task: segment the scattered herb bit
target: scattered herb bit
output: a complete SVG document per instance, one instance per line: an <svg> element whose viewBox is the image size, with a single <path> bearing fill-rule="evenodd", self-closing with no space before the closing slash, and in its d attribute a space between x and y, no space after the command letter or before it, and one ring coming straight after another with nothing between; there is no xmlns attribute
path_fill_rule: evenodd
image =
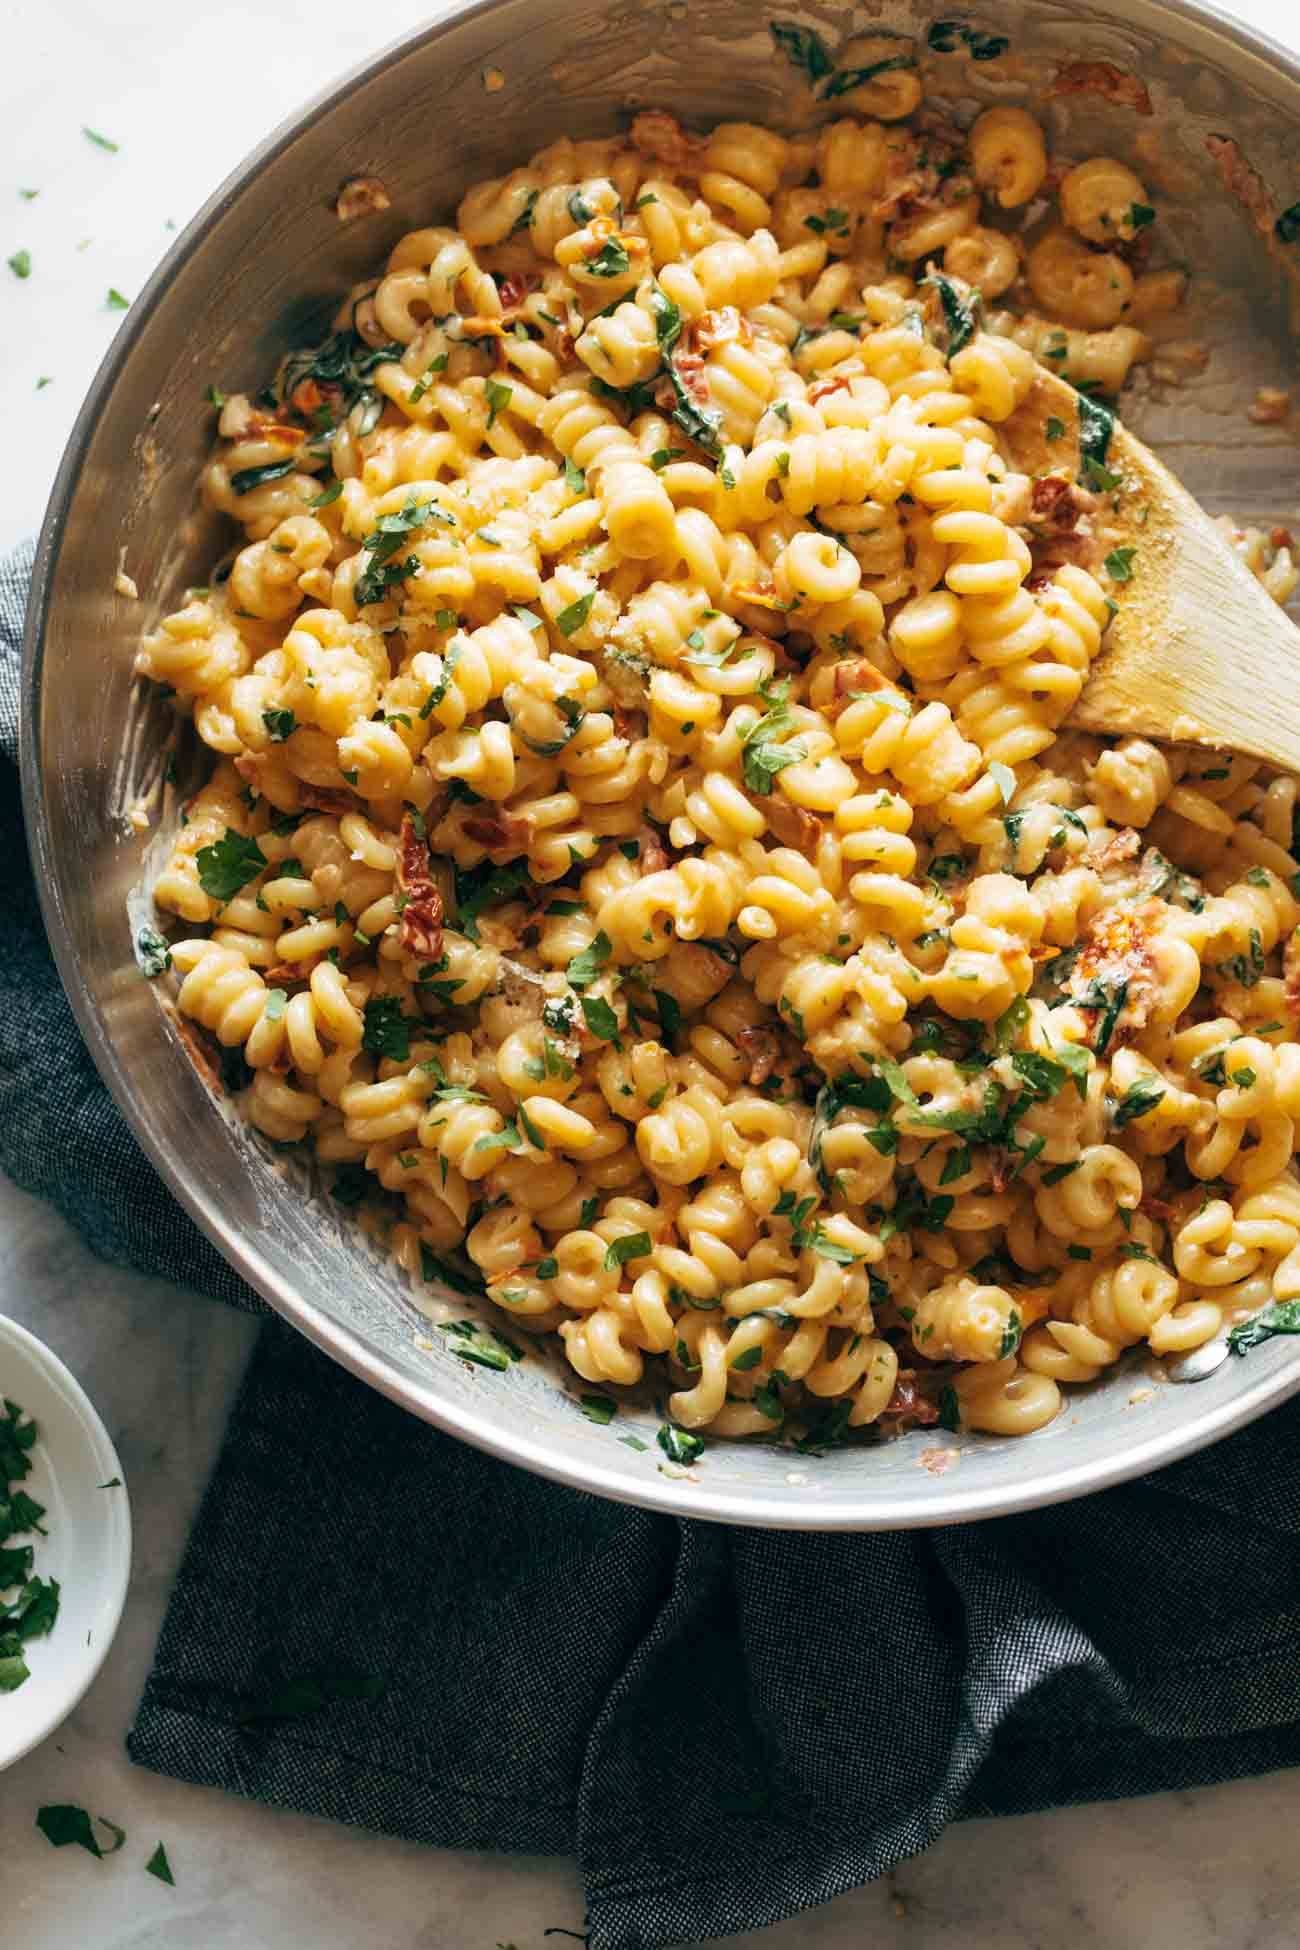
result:
<svg viewBox="0 0 1300 1950"><path fill-rule="evenodd" d="M169 1886L175 1886L175 1879L168 1858L164 1844L160 1841L146 1865L146 1872Z"/></svg>
<svg viewBox="0 0 1300 1950"><path fill-rule="evenodd" d="M1132 580L1132 566L1138 550L1132 544L1114 548L1105 556L1103 565L1114 582L1126 583Z"/></svg>
<svg viewBox="0 0 1300 1950"><path fill-rule="evenodd" d="M402 999L394 994L371 997L365 1005L362 1047L368 1051L399 1062L409 1059L411 1024L402 1017Z"/></svg>
<svg viewBox="0 0 1300 1950"><path fill-rule="evenodd" d="M282 478L296 470L297 462L292 457L279 461L236 471L230 478L231 491L237 496L242 496L263 485Z"/></svg>
<svg viewBox="0 0 1300 1950"><path fill-rule="evenodd" d="M559 612L555 619L556 628L566 637L571 637L587 623L597 592L594 588Z"/></svg>
<svg viewBox="0 0 1300 1950"><path fill-rule="evenodd" d="M822 100L835 99L858 88L885 72L913 69L916 65L912 55L902 54L897 56L884 59L862 68L845 70L831 76L821 93Z"/></svg>
<svg viewBox="0 0 1300 1950"><path fill-rule="evenodd" d="M774 780L780 772L806 757L806 747L795 738L782 741L779 735L789 729L794 721L787 701L789 687L787 683L762 689L761 693L770 706L767 712L755 722L745 734L742 751L742 771L745 786L757 795L766 796L772 792Z"/></svg>
<svg viewBox="0 0 1300 1950"><path fill-rule="evenodd" d="M102 1816L95 1818L115 1838L107 1850L101 1846L95 1834L91 1816L85 1809L74 1804L50 1804L38 1808L35 1824L56 1849L75 1844L100 1859L117 1852L126 1840L125 1831Z"/></svg>
<svg viewBox="0 0 1300 1950"><path fill-rule="evenodd" d="M333 504L343 493L343 480L336 478L319 494L311 498L307 505L312 509L319 509Z"/></svg>
<svg viewBox="0 0 1300 1950"><path fill-rule="evenodd" d="M1157 1078L1148 1076L1140 1078L1131 1085L1116 1105L1113 1121L1116 1130L1145 1115L1162 1101L1166 1093L1165 1085Z"/></svg>
<svg viewBox="0 0 1300 1950"><path fill-rule="evenodd" d="M1066 430L1063 422L1054 416L1049 416L1045 423L1044 434L1047 441L1053 442L1063 437Z"/></svg>
<svg viewBox="0 0 1300 1950"><path fill-rule="evenodd" d="M470 1320L440 1323L439 1330L448 1336L451 1351L466 1362L500 1372L506 1372L512 1363L522 1360L522 1350L497 1331Z"/></svg>
<svg viewBox="0 0 1300 1950"><path fill-rule="evenodd" d="M115 311L123 311L128 309L131 301L115 288L110 287L106 296L106 308Z"/></svg>
<svg viewBox="0 0 1300 1950"><path fill-rule="evenodd" d="M1293 243L1300 234L1300 203L1296 203L1284 210L1277 218L1274 226L1275 234L1282 243Z"/></svg>
<svg viewBox="0 0 1300 1950"><path fill-rule="evenodd" d="M615 1271L631 1260L648 1256L652 1250L652 1242L647 1232L641 1231L623 1236L609 1243L603 1261L604 1271Z"/></svg>
<svg viewBox="0 0 1300 1950"><path fill-rule="evenodd" d="M602 930L595 937L588 947L572 958L567 967L566 974L569 984L577 990L591 986L595 981L601 968L610 960L613 950L609 937Z"/></svg>
<svg viewBox="0 0 1300 1950"><path fill-rule="evenodd" d="M571 459L566 456L564 464L564 478L566 485L572 493L581 496L586 493L586 476L584 471L577 467Z"/></svg>
<svg viewBox="0 0 1300 1950"><path fill-rule="evenodd" d="M513 395L513 388L492 378L488 378L485 384L485 398L489 407L487 427L490 430L499 414L509 403Z"/></svg>
<svg viewBox="0 0 1300 1950"><path fill-rule="evenodd" d="M25 280L30 277L32 265L30 251L26 249L20 249L8 258L7 262L10 269L17 278Z"/></svg>
<svg viewBox="0 0 1300 1950"><path fill-rule="evenodd" d="M136 944L143 974L149 979L155 979L172 966L172 955L168 942L153 929L144 929L137 935Z"/></svg>
<svg viewBox="0 0 1300 1950"><path fill-rule="evenodd" d="M665 1423L659 1428L656 1439L665 1456L673 1463L689 1466L698 1460L704 1450L704 1444L701 1438L670 1423Z"/></svg>
<svg viewBox="0 0 1300 1950"><path fill-rule="evenodd" d="M619 1042L619 1026L617 1016L608 1002L602 998L585 996L581 998L582 1012L588 1029L601 1040L615 1043Z"/></svg>
<svg viewBox="0 0 1300 1950"><path fill-rule="evenodd" d="M296 720L294 712L290 709L273 709L262 712L263 721L272 742L283 742L288 739L296 728Z"/></svg>
<svg viewBox="0 0 1300 1950"><path fill-rule="evenodd" d="M941 273L933 272L920 282L933 286L938 292L947 333L947 354L950 359L970 343L976 332L979 300L976 293L964 300L954 284Z"/></svg>
<svg viewBox="0 0 1300 1950"><path fill-rule="evenodd" d="M120 148L119 144L101 133L83 125L82 133L92 144L109 153L118 153Z"/></svg>
<svg viewBox="0 0 1300 1950"><path fill-rule="evenodd" d="M607 1426L617 1413L617 1404L612 1400L600 1394L585 1394L580 1397L581 1410L585 1418L600 1426Z"/></svg>
<svg viewBox="0 0 1300 1950"><path fill-rule="evenodd" d="M34 390L39 391L53 383L51 376L39 376Z"/></svg>
<svg viewBox="0 0 1300 1950"><path fill-rule="evenodd" d="M947 1384L941 1390L938 1401L939 1425L947 1431L955 1433L960 1432L961 1426L959 1398L951 1384Z"/></svg>
<svg viewBox="0 0 1300 1950"><path fill-rule="evenodd" d="M393 561L403 542L414 531L432 522L452 525L451 518L429 501L421 503L412 495L401 510L378 517L374 531L362 541L362 551L370 557L367 567L356 583L354 594L359 608L383 600L394 582L404 579L419 568L418 558L412 554L399 563Z"/></svg>
<svg viewBox="0 0 1300 1950"><path fill-rule="evenodd" d="M222 839L198 850L196 860L201 888L211 897L223 903L229 901L244 886L254 879L269 864L256 839L228 828Z"/></svg>
<svg viewBox="0 0 1300 1950"><path fill-rule="evenodd" d="M833 72L833 60L816 30L789 22L773 21L769 23L769 30L776 46L786 57L794 67L806 73L812 82L817 82Z"/></svg>
<svg viewBox="0 0 1300 1950"><path fill-rule="evenodd" d="M964 44L973 60L981 62L992 60L1006 51L1010 41L1006 36L986 34L959 21L946 20L933 23L927 32L927 44L933 52L946 53L959 52Z"/></svg>
<svg viewBox="0 0 1300 1950"><path fill-rule="evenodd" d="M1276 1336L1300 1334L1300 1300L1271 1303L1251 1318L1233 1327L1228 1334L1228 1346L1235 1355L1244 1355L1248 1349Z"/></svg>
<svg viewBox="0 0 1300 1950"><path fill-rule="evenodd" d="M1128 215L1129 227L1135 231L1154 223L1157 214L1153 207L1142 203L1135 202L1131 205Z"/></svg>
<svg viewBox="0 0 1300 1950"><path fill-rule="evenodd" d="M1086 461L1090 459L1101 465L1106 459L1115 422L1114 415L1109 408L1086 392L1079 391L1078 410L1081 460Z"/></svg>

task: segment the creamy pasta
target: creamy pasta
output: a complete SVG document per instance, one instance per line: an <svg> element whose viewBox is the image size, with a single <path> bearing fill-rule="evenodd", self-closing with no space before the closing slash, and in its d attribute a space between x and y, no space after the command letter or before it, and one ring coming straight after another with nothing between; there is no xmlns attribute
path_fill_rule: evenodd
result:
<svg viewBox="0 0 1300 1950"><path fill-rule="evenodd" d="M289 355L266 393L225 399L203 494L243 530L234 556L144 639L138 669L170 691L216 759L156 884L181 1011L232 1056L242 1111L275 1144L308 1146L417 1284L472 1274L518 1333L555 1336L584 1384L656 1383L679 1430L821 1440L936 1421L1004 1435L1033 1432L1133 1345L1181 1352L1271 1298L1300 1297L1294 782L1246 761L1063 730L1135 561L1107 548L1106 408L1181 295L1182 274L1147 267L1155 211L1139 178L1111 158L1055 163L1031 114L997 106L964 131L922 106L913 66L869 41L844 49L821 127L793 137L739 122L692 134L663 112L638 114L623 139L560 142L464 197L453 223L404 235L379 275L350 292L327 343ZM1040 358L1092 399L1083 467L1016 473L1002 441ZM1279 597L1296 582L1284 541L1242 532L1236 541Z"/></svg>

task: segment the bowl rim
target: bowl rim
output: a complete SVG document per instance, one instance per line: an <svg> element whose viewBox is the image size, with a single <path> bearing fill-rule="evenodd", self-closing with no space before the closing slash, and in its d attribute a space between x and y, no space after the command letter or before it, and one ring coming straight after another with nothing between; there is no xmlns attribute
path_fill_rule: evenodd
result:
<svg viewBox="0 0 1300 1950"><path fill-rule="evenodd" d="M954 1475L946 1479L932 1511L899 1513L888 1491L837 1492L833 1502L797 1508L775 1492L712 1488L705 1479L651 1475L633 1484L584 1451L574 1458L475 1409L439 1401L427 1385L392 1371L351 1327L329 1316L286 1282L227 1223L206 1189L190 1183L152 1130L83 979L58 895L39 752L39 722L44 640L65 521L90 441L125 361L182 264L189 261L256 174L353 91L419 47L436 42L467 20L495 11L501 0L455 0L436 21L400 36L326 86L280 123L230 172L177 237L141 290L100 363L66 443L38 537L24 629L19 740L24 819L43 920L65 992L96 1067L135 1136L165 1184L235 1271L309 1341L388 1399L475 1448L573 1489L673 1516L764 1528L843 1532L923 1528L1017 1514L1109 1488L1177 1460L1243 1427L1300 1390L1300 1359L1277 1364L1232 1399L1193 1413L1176 1429L1124 1444L1113 1454L1052 1468L1049 1450L1027 1451L1024 1480L1009 1491L1004 1484L963 1487ZM1218 34L1300 86L1300 54L1206 0L1152 0L1161 11Z"/></svg>
<svg viewBox="0 0 1300 1950"><path fill-rule="evenodd" d="M84 1388L60 1357L38 1336L11 1316L0 1315L0 1356L9 1349L62 1398L74 1416L85 1456L106 1483L117 1476L120 1493L111 1498L104 1519L110 1574L98 1593L97 1634L93 1645L70 1647L64 1654L62 1676L69 1681L12 1750L5 1750L0 1737L0 1773L33 1751L69 1718L98 1676L115 1641L128 1596L133 1554L133 1535L130 1499L118 1453L103 1421ZM20 1380L14 1390L16 1396L23 1394L24 1385Z"/></svg>

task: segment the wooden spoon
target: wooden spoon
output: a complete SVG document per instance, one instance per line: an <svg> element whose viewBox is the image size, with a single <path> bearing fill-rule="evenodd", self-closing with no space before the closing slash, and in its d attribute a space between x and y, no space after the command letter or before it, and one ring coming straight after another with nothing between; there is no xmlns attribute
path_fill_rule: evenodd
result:
<svg viewBox="0 0 1300 1950"><path fill-rule="evenodd" d="M1147 447L1055 375L1041 367L1029 394L1000 430L1011 465L1031 475L1064 471L1101 492L1104 506L1093 520L1105 535L1109 561L1130 577L1114 585L1101 573L1102 584L1118 606L1100 656L1068 722L1082 729L1237 749L1292 771L1300 771L1300 633L1231 549L1200 505Z"/></svg>

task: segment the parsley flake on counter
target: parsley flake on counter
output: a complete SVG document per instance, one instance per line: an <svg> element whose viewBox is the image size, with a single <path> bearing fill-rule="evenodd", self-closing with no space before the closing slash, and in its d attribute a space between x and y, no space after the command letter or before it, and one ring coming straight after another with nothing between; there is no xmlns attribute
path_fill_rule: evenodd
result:
<svg viewBox="0 0 1300 1950"><path fill-rule="evenodd" d="M116 1853L126 1842L126 1830L102 1816L92 1818L85 1809L75 1804L49 1804L38 1808L35 1824L54 1848L78 1845L99 1859ZM94 1829L95 1820L114 1837L107 1848L101 1846Z"/></svg>
<svg viewBox="0 0 1300 1950"><path fill-rule="evenodd" d="M7 259L8 266L14 275L21 280L26 280L31 276L32 262L30 252L26 249L20 249Z"/></svg>
<svg viewBox="0 0 1300 1950"><path fill-rule="evenodd" d="M175 1886L175 1879L168 1858L165 1845L160 1841L146 1864L146 1872L169 1886Z"/></svg>
<svg viewBox="0 0 1300 1950"><path fill-rule="evenodd" d="M106 152L116 154L120 149L120 144L99 132L83 125L82 130L83 135L95 146Z"/></svg>
<svg viewBox="0 0 1300 1950"><path fill-rule="evenodd" d="M131 301L115 288L109 287L106 298L106 308L115 311L124 311L128 309Z"/></svg>

